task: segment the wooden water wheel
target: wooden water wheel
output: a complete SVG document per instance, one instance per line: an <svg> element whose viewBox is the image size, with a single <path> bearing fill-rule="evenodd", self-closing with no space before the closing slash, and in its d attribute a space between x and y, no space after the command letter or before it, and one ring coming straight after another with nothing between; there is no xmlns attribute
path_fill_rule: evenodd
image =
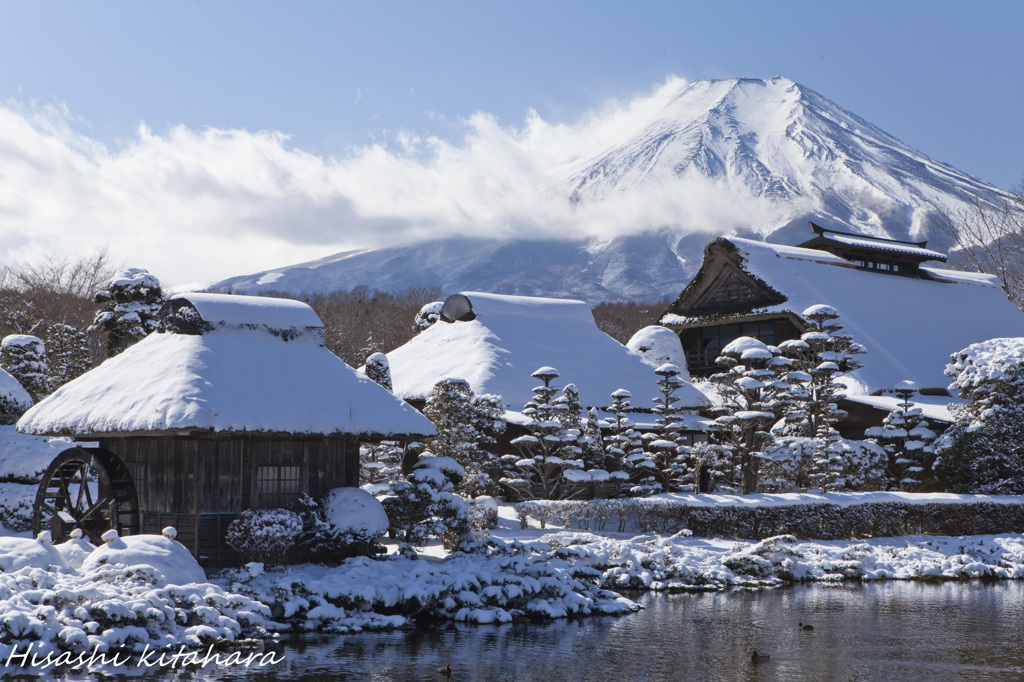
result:
<svg viewBox="0 0 1024 682"><path fill-rule="evenodd" d="M74 447L60 453L51 463L44 474L36 495L33 514L33 533L37 534L48 527L55 543L68 539L75 528L80 528L93 544L102 544L101 536L108 530L115 529L122 535L137 534L141 531L137 496L135 486L127 467L116 455L105 449Z"/></svg>

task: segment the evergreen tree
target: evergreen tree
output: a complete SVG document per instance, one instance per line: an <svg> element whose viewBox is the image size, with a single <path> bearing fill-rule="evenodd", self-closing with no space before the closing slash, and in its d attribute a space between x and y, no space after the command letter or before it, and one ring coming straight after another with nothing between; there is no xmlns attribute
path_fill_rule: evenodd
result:
<svg viewBox="0 0 1024 682"><path fill-rule="evenodd" d="M865 435L884 448L888 460L887 475L891 488L909 492L918 492L925 484L930 482L934 457L934 441L937 437L923 417L921 408L914 406L910 399L917 390L917 385L910 381L901 381L893 390L902 400L897 406L883 421L883 426L866 429Z"/></svg>
<svg viewBox="0 0 1024 682"><path fill-rule="evenodd" d="M956 493L1024 494L1024 338L998 338L974 344L952 355L946 371L965 403L951 406L954 421L937 442L938 459L934 467L947 477L950 489Z"/></svg>
<svg viewBox="0 0 1024 682"><path fill-rule="evenodd" d="M581 449L581 456L586 470L607 470L606 453L597 408L589 408L583 427L583 432L579 441Z"/></svg>
<svg viewBox="0 0 1024 682"><path fill-rule="evenodd" d="M422 547L433 537L441 538L447 548L455 547L470 530L468 508L465 501L453 492L463 473L458 465L450 466L451 459L437 457L423 457L409 474L401 476L391 484L389 494L381 499L391 526L399 541L399 550L402 554L415 558L414 547Z"/></svg>
<svg viewBox="0 0 1024 682"><path fill-rule="evenodd" d="M770 430L773 424L783 418L789 409L792 386L779 376L789 376L790 363L784 358L780 358L780 350L750 337L741 337L729 343L716 361L725 371L711 375L710 380L721 396L721 404L716 407L716 442L729 450L738 470L742 495L757 492L761 454L775 442Z"/></svg>
<svg viewBox="0 0 1024 682"><path fill-rule="evenodd" d="M526 426L529 433L511 441L520 451L522 458L513 463L523 476L517 479L507 478L502 481L516 488L521 494L532 496L534 483L539 486L541 498L554 499L563 492L562 473L568 469L582 467L583 462L577 458L582 454L578 441L581 434L578 426L574 429L566 428L561 421L569 410L569 400L563 395L559 401L559 389L550 383L560 375L555 368L543 367L532 373L533 377L541 380L544 384L533 389L534 396L526 405L522 413L530 419Z"/></svg>
<svg viewBox="0 0 1024 682"><path fill-rule="evenodd" d="M802 317L808 322L808 330L797 340L783 342L779 347L792 360L795 371L789 378L799 380L797 386L791 388L791 393L795 400L796 408L786 419L798 435L813 438L815 442L813 460L809 474L811 484L823 490L840 490L846 487L846 462L842 440L834 425L847 415L838 406L837 401L843 397L842 386L837 380L840 376L863 366L855 356L864 353L864 347L855 342L837 321L840 315L833 307L825 305L815 305L803 310ZM875 479L874 472L864 478Z"/></svg>
<svg viewBox="0 0 1024 682"><path fill-rule="evenodd" d="M0 366L18 380L32 398L33 402L37 402L50 393L47 379L48 372L45 345L42 340L34 336L17 334L6 336L0 343Z"/></svg>
<svg viewBox="0 0 1024 682"><path fill-rule="evenodd" d="M386 355L380 352L371 354L366 360L365 365L365 370L366 376L389 391L393 391L389 363Z"/></svg>
<svg viewBox="0 0 1024 682"><path fill-rule="evenodd" d="M609 432L605 440L605 449L609 458L613 460L613 478L620 479L615 474L621 472L636 483L630 488L630 494L637 495L647 494L653 492L656 481L652 471L653 464L648 461L641 436L634 428L634 424L629 418L631 393L625 389L618 389L611 394L612 403L610 407L611 417L606 418L604 422Z"/></svg>
<svg viewBox="0 0 1024 682"><path fill-rule="evenodd" d="M676 390L684 385L684 381L679 378L681 371L677 366L667 363L653 370L659 378L657 382L659 397L655 398L653 411L657 415L654 431L644 437L648 461L653 464L652 470L655 475L659 489L666 492L678 489L681 484L693 483L693 470L688 461L689 449L683 442L680 431L682 425L679 421L682 411L677 404L679 399L675 394Z"/></svg>
<svg viewBox="0 0 1024 682"><path fill-rule="evenodd" d="M91 368L91 362L88 341L84 333L69 324L57 323L49 326L46 332L46 344L48 372L47 379L50 390L54 391L61 386L83 374Z"/></svg>
<svg viewBox="0 0 1024 682"><path fill-rule="evenodd" d="M129 268L118 271L95 295L94 299L101 307L88 331L103 331L107 333L106 353L109 358L115 356L156 329L158 323L157 316L164 302L164 296L158 280L145 269Z"/></svg>
<svg viewBox="0 0 1024 682"><path fill-rule="evenodd" d="M489 450L497 443L494 436L504 430L503 411L498 397L488 395L476 396L467 382L461 379L445 379L435 385L424 409L424 414L434 425L438 434L428 442L429 452L436 456L450 457L461 465L465 470L459 489L472 496L498 492L495 485L501 475L501 464L499 458Z"/></svg>

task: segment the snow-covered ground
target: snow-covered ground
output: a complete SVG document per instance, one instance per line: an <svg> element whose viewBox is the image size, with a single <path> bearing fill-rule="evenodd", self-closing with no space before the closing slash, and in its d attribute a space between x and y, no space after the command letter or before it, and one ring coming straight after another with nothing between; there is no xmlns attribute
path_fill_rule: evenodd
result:
<svg viewBox="0 0 1024 682"><path fill-rule="evenodd" d="M685 531L669 536L606 532L596 533L521 524L513 505L500 505L498 525L475 552L447 555L441 546L428 546L416 560L397 555L395 545L383 561L357 557L335 567L303 565L268 570L256 563L206 579L184 548L168 537L155 536L115 539L94 551L80 541L57 546L21 534L0 539L0 657L34 642L38 652L82 652L126 646L131 650L206 646L210 641L268 637L286 630L349 632L397 628L420 616L476 623L508 622L518 617L543 619L632 612L640 606L618 592L625 590L692 591L771 587L794 581L988 579L1024 579L1024 536L1013 533L986 536L877 538L863 541L799 541L789 535L754 541L695 538Z"/></svg>

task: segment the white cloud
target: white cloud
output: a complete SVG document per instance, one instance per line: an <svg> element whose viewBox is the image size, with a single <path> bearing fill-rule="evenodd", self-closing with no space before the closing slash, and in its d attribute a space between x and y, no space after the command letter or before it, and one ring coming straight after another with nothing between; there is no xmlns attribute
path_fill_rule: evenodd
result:
<svg viewBox="0 0 1024 682"><path fill-rule="evenodd" d="M0 257L8 261L92 251L106 244L114 260L149 269L167 284L214 280L317 258L347 249L397 244L450 235L513 237L607 237L671 224L701 227L714 231L764 217L771 207L707 181L674 184L670 193L656 177L638 191L618 192L603 201L572 207L565 179L574 167L622 141L654 116L684 84L672 77L648 94L629 101L611 101L573 124L552 124L531 111L520 127L503 126L491 115L476 112L457 124L464 137L456 141L401 133L391 136L393 145L377 144L353 150L345 159L323 158L292 147L284 133L174 127L159 134L142 125L132 139L113 150L75 131L70 112L54 107L29 109L13 104L0 107Z"/></svg>

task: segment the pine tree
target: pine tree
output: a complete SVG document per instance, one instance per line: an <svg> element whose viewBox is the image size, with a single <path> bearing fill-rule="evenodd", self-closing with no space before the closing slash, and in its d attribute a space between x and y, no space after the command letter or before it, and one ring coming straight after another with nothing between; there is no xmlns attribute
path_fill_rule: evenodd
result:
<svg viewBox="0 0 1024 682"><path fill-rule="evenodd" d="M675 394L676 390L684 385L684 381L678 377L682 372L677 366L667 363L656 368L654 372L659 378L657 382L659 397L655 398L653 412L658 415L655 421L653 432L645 436L645 448L659 487L664 492L677 490L682 483L693 483L693 471L688 462L689 448L683 443L680 432L681 424L679 420L682 411L677 404L680 400Z"/></svg>
<svg viewBox="0 0 1024 682"><path fill-rule="evenodd" d="M825 491L845 489L847 482L845 476L846 464L842 440L834 425L847 415L838 406L838 400L843 397L842 387L837 380L840 376L863 366L855 356L865 352L863 346L853 341L851 337L836 320L840 317L838 311L828 305L813 305L804 310L801 315L808 322L808 330L797 340L783 342L779 347L792 360L795 372L790 376L800 384L792 389L797 407L789 416L787 420L799 435L815 439L813 460L809 474L811 484ZM874 479L874 473L865 477Z"/></svg>
<svg viewBox="0 0 1024 682"><path fill-rule="evenodd" d="M930 481L934 456L934 441L937 436L923 417L921 408L914 406L910 399L918 390L913 381L902 381L896 385L894 391L902 401L883 421L883 426L866 429L865 435L885 449L888 461L887 474L891 487L907 492L917 492Z"/></svg>
<svg viewBox="0 0 1024 682"><path fill-rule="evenodd" d="M18 381L32 397L33 402L37 402L50 393L47 378L48 373L45 344L42 340L34 336L18 334L6 336L0 343L0 366L17 379Z"/></svg>
<svg viewBox="0 0 1024 682"><path fill-rule="evenodd" d="M106 353L109 358L115 356L156 329L158 323L157 316L164 302L164 296L158 280L145 269L129 268L118 271L95 295L94 299L101 307L94 317L93 325L88 330L92 332L103 331L107 333Z"/></svg>
<svg viewBox="0 0 1024 682"><path fill-rule="evenodd" d="M778 349L750 337L740 337L727 345L715 361L726 370L709 377L721 396L721 404L717 406L715 440L730 451L739 470L740 486L743 495L757 492L761 454L775 442L770 430L772 425L784 417L789 407L789 398L792 394L792 386L779 376L788 376L790 367Z"/></svg>
<svg viewBox="0 0 1024 682"><path fill-rule="evenodd" d="M631 408L631 393L625 389L618 389L611 394L612 402L610 409L612 416L603 420L610 434L605 439L605 449L608 456L614 461L613 468L618 470L612 473L613 479L622 479L615 475L621 472L635 483L628 492L633 495L641 495L653 492L656 480L651 470L653 464L648 461L641 436L634 428L634 424L627 415Z"/></svg>
<svg viewBox="0 0 1024 682"><path fill-rule="evenodd" d="M559 389L550 383L560 375L555 368L543 367L532 373L533 377L541 380L544 384L533 389L534 398L527 403L522 413L530 419L526 427L529 433L511 441L520 451L522 458L515 462L515 466L524 476L518 480L509 478L503 480L506 484L514 485L521 494L531 495L534 482L540 487L540 495L545 499L553 499L560 495L563 489L562 474L566 469L582 467L583 462L577 458L582 453L578 441L581 434L579 428L567 429L560 420L566 418L569 400L563 395L558 399Z"/></svg>
<svg viewBox="0 0 1024 682"><path fill-rule="evenodd" d="M47 363L48 367L47 380L51 391L55 391L59 387L83 374L91 368L91 363L88 342L85 334L73 326L62 323L57 323L48 327L46 334Z"/></svg>
<svg viewBox="0 0 1024 682"><path fill-rule="evenodd" d="M382 485L394 480L401 474L406 455L406 450L399 442L385 440L378 443L365 443L360 445L360 485Z"/></svg>

